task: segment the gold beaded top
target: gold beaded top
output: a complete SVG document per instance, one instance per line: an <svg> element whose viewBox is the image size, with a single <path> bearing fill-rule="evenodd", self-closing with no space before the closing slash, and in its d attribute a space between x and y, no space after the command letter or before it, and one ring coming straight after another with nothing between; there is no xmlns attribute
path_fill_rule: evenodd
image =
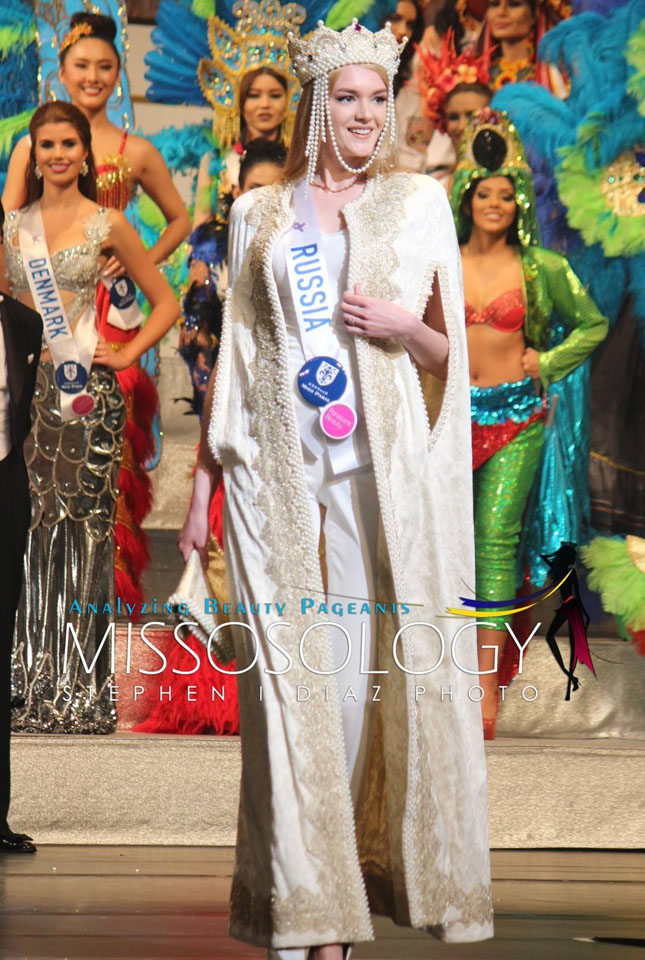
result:
<svg viewBox="0 0 645 960"><path fill-rule="evenodd" d="M130 197L130 189L131 165L124 152L128 134L125 131L117 154L105 158L97 168L97 202L102 206L123 211L127 207Z"/></svg>

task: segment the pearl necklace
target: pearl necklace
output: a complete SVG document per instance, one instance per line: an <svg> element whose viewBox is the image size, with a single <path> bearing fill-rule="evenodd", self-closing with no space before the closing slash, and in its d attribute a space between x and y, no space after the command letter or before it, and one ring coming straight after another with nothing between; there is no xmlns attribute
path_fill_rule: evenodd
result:
<svg viewBox="0 0 645 960"><path fill-rule="evenodd" d="M356 185L358 181L355 175L348 184L342 187L337 189L333 189L329 187L323 183L312 182L312 186L322 190L331 194L339 194L346 191Z"/></svg>

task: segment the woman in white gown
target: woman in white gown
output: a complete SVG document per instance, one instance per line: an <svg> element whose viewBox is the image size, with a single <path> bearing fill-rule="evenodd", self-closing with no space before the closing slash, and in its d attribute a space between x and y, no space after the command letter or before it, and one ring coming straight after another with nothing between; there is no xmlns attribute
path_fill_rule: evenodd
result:
<svg viewBox="0 0 645 960"><path fill-rule="evenodd" d="M370 909L449 941L479 940L492 936L484 761L480 708L467 694L478 670L473 624L445 619L446 609L474 579L468 384L459 253L445 191L429 178L393 171L394 121L392 82L401 49L388 28L373 34L355 22L339 34L321 25L307 40L291 40L291 57L303 88L284 182L248 193L233 205L229 257L229 289L218 366L207 398L200 464L180 546L185 557L208 540L207 505L212 484L223 468L226 491L225 538L229 592L236 609L235 645L243 752L242 790L231 904L231 934L286 960L341 960L351 943L374 938Z"/></svg>

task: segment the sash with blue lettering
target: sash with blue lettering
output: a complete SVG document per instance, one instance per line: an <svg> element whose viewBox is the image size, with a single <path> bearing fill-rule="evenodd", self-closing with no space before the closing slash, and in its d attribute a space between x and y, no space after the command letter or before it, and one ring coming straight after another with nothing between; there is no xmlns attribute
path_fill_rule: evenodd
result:
<svg viewBox="0 0 645 960"><path fill-rule="evenodd" d="M301 342L307 361L300 371L302 382L297 385L304 400L319 407L321 421L330 404L341 399L357 417L353 408L354 392L349 370L345 371L338 361L339 341L331 326L338 295L332 293L315 207L303 181L295 187L293 194L294 222L284 239L285 257L294 309L297 316ZM357 453L351 435L330 444L324 442L333 436L322 431L316 436L312 425L301 438L311 451L326 449L333 473L338 474L358 467Z"/></svg>
<svg viewBox="0 0 645 960"><path fill-rule="evenodd" d="M337 348L337 341L331 329L334 300L331 289L325 259L322 251L316 213L311 197L305 195L305 183L299 183L294 190L294 204L295 222L285 238L285 251L287 267L294 306L300 325L305 353L309 358L317 356L334 356Z"/></svg>
<svg viewBox="0 0 645 960"><path fill-rule="evenodd" d="M30 205L22 214L19 226L19 243L30 290L36 309L42 317L45 338L55 369L55 380L60 392L60 407L62 420L70 420L91 412L95 405L95 399L85 390L98 337L95 324L95 312L93 303L84 311L72 332L65 308L55 276L47 246L40 205L38 201Z"/></svg>

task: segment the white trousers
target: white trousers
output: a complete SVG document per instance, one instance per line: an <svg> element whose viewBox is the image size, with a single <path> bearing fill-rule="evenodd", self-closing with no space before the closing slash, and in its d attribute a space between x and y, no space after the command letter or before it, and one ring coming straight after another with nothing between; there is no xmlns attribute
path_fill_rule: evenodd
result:
<svg viewBox="0 0 645 960"><path fill-rule="evenodd" d="M321 613L317 619L336 622L350 634L351 646L348 659L348 641L343 631L330 627L336 670L335 678L341 703L343 729L348 771L354 803L358 799L369 741L369 706L373 679L365 671L375 668L375 632L372 628L374 614L359 613L347 614L348 605L354 603L358 612L364 602L372 609L376 600L375 571L378 522L378 501L374 477L371 467L335 477L325 468L325 459L321 458L312 463L305 462L312 519L317 540L324 533L328 594L313 600L327 605L329 615ZM303 948L269 950L267 960L307 960L307 950ZM332 604L339 604L344 613L332 614ZM361 633L365 639L361 647Z"/></svg>

